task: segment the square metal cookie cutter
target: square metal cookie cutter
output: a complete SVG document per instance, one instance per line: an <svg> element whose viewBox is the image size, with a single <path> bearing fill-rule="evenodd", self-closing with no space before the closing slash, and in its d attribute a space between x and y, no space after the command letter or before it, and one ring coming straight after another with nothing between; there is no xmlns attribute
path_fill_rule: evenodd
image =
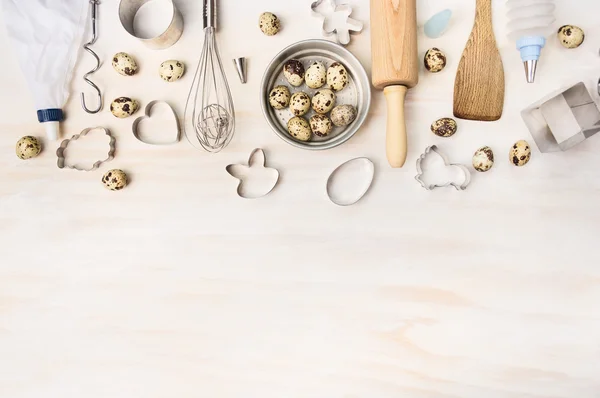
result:
<svg viewBox="0 0 600 398"><path fill-rule="evenodd" d="M547 152L565 151L580 143L600 131L600 111L582 81L568 88L556 91L536 102L522 111L521 115L540 151Z"/></svg>
<svg viewBox="0 0 600 398"><path fill-rule="evenodd" d="M465 190L470 182L470 171L463 165L450 163L445 155L440 151L436 145L433 145L426 148L423 154L417 159L416 164L417 174L415 178L425 189L432 190L435 188L452 186L458 190ZM423 169L422 162L430 156L438 156L442 160L445 167L455 167L465 176L462 182L453 181L449 179L445 182L436 184L429 184L424 181L423 177L427 171Z"/></svg>
<svg viewBox="0 0 600 398"><path fill-rule="evenodd" d="M353 10L348 4L337 4L336 0L320 0L312 3L311 6L311 10L313 15L322 19L323 21L322 30L323 36L327 37L332 35L336 35L336 41L343 46L350 44L350 34L361 34L364 24L361 22L350 17ZM346 18L343 24L339 23L335 23L339 20L333 14L343 13L346 14Z"/></svg>
<svg viewBox="0 0 600 398"><path fill-rule="evenodd" d="M92 171L97 169L105 162L107 162L113 159L116 147L116 140L109 130L103 127L93 127L84 129L81 133L74 135L69 139L63 140L56 152L58 158L57 165L60 168L67 168L80 171ZM86 136L89 132L94 130L101 130L110 138L108 154L106 159L94 162L91 168L86 168L73 164L73 165L66 163L65 156L65 152L70 142Z"/></svg>

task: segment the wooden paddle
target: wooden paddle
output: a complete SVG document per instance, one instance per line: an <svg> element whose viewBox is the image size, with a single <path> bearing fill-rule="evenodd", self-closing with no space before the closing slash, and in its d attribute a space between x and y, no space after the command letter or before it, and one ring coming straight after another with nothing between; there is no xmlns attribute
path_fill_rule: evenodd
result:
<svg viewBox="0 0 600 398"><path fill-rule="evenodd" d="M498 120L501 116L503 111L505 84L503 66L493 33L491 0L476 0L476 13L474 25L458 66L455 80L453 113L457 118L484 121L491 121Z"/></svg>
<svg viewBox="0 0 600 398"><path fill-rule="evenodd" d="M407 89L417 85L418 79L417 41L416 16L416 0L371 0L370 4L371 20L372 74L372 83L376 88L384 90L387 106L387 118L386 151L388 162L393 167L403 167L407 154L407 139L404 112L404 101Z"/></svg>

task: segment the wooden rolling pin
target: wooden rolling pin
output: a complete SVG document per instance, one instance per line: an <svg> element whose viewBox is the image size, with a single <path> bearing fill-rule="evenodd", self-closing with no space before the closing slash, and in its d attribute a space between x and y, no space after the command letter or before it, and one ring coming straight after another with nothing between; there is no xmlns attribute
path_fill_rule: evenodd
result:
<svg viewBox="0 0 600 398"><path fill-rule="evenodd" d="M387 118L386 151L388 161L391 166L396 168L404 165L407 153L407 142L406 127L404 115L404 101L407 89L415 86L418 82L417 38L416 17L416 0L370 0L372 53L372 83L378 89L383 89L387 104Z"/></svg>

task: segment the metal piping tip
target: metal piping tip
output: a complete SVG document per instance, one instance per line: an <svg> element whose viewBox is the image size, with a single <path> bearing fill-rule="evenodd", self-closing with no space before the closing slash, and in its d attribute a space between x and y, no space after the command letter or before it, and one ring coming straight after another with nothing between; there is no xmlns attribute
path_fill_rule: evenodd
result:
<svg viewBox="0 0 600 398"><path fill-rule="evenodd" d="M241 58L237 58L233 60L241 82L243 84L245 84L247 80L247 65L246 58L242 57Z"/></svg>
<svg viewBox="0 0 600 398"><path fill-rule="evenodd" d="M525 71L528 84L529 83L533 83L535 79L536 70L537 66L537 60L528 60L524 62Z"/></svg>

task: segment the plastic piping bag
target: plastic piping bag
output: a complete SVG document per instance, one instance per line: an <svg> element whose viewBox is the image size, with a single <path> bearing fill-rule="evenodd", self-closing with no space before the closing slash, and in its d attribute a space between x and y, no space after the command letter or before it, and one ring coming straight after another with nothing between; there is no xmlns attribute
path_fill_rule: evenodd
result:
<svg viewBox="0 0 600 398"><path fill-rule="evenodd" d="M63 118L62 108L69 97L69 85L80 48L82 44L89 4L89 0L2 0L4 18L7 31L32 94L37 111L38 121L44 125L49 140L57 140L59 133L59 123Z"/></svg>

